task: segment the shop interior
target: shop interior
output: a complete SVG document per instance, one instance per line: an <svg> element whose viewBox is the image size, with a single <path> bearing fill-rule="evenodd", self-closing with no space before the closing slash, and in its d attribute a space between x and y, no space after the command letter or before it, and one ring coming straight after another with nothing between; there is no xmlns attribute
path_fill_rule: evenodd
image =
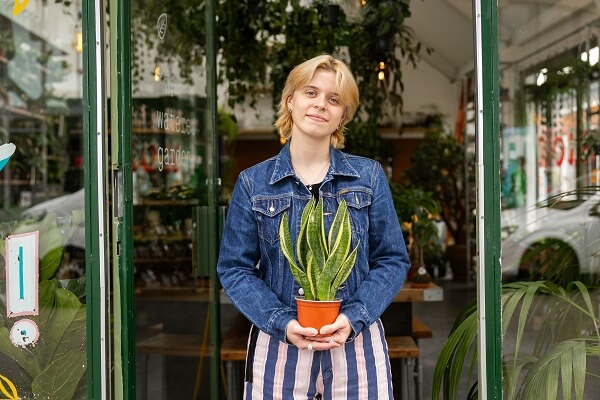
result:
<svg viewBox="0 0 600 400"><path fill-rule="evenodd" d="M456 318L476 297L477 257L475 213L476 207L476 94L472 2L463 0L401 1L411 8L404 25L420 48L416 63L406 59L399 48L394 49L399 65L372 65L385 92L399 71L402 80L401 107L388 104L374 122L363 112L346 149L380 160L400 205L414 211L400 214L415 266L425 266L426 274L413 268L408 286L425 274L426 289L421 289L419 301L410 296L393 304L383 318L391 335L414 338L417 353L394 361L394 376L398 375L398 399L426 399L436 392L433 375ZM600 2L579 0L499 0L498 5L498 39L499 61L502 281L564 278L562 284L587 279L595 283L600 263L600 211L597 187L600 182ZM210 378L205 355L210 317L206 305L210 284L202 224L205 220L207 151L205 63L193 61L191 68L162 56L177 53L168 41L147 45L158 13L140 6L139 25L132 23L132 144L134 247L138 399L207 398ZM16 17L10 1L0 4L0 144L15 143L16 151L0 172L0 237L18 233L23 221L44 221L53 214L57 228L73 225L73 211L83 211L84 162L82 105L82 26L80 2L58 2L34 1ZM273 99L278 89L268 84L248 86L245 98L230 85L224 74L218 84L220 205L225 207L238 172L276 154L283 144L273 130ZM54 278L75 281L86 276L83 224L63 232L65 253ZM572 263L553 276L543 268L533 271L527 256L543 241L551 241ZM223 340L236 347L247 332L247 323L225 299L220 321ZM224 398L238 399L241 369L244 348L223 361L222 379ZM367 1L289 2L309 12L329 12L331 4L347 18L359 18ZM466 398L475 380L464 367L457 398ZM531 332L521 334L530 347L543 325L538 314ZM538 222L529 210L542 206L558 213ZM586 381L584 398L592 398L600 382L591 378ZM170 19L178 35L184 35L183 17ZM513 353L515 339L507 333L505 354ZM195 60L203 58L203 42L192 48ZM347 44L338 48L340 56L351 58L352 50ZM587 371L597 373L598 359L588 359ZM219 37L224 59L233 53ZM85 392L83 382L72 397ZM433 233L420 237L420 228ZM269 65L272 76L281 71ZM9 363L3 352L0 364ZM7 364L12 372L19 366ZM413 327L406 333L404 323Z"/></svg>

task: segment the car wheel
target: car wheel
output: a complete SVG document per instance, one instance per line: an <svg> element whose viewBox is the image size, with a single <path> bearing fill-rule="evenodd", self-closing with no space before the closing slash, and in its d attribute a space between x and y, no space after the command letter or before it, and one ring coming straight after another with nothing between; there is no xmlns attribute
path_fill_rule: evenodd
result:
<svg viewBox="0 0 600 400"><path fill-rule="evenodd" d="M581 280L580 270L577 255L571 246L561 240L555 239L545 239L535 243L528 248L521 259L519 267L519 276L520 280L549 280L561 286L566 286L570 281Z"/></svg>

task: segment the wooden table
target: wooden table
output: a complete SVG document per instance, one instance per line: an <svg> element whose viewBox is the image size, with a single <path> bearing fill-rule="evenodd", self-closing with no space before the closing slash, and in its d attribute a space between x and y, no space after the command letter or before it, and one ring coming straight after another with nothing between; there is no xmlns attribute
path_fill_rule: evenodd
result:
<svg viewBox="0 0 600 400"><path fill-rule="evenodd" d="M411 282L406 282L394 300L394 302L412 302L443 301L443 289L439 286L433 283L431 283L429 287L425 288L415 288Z"/></svg>

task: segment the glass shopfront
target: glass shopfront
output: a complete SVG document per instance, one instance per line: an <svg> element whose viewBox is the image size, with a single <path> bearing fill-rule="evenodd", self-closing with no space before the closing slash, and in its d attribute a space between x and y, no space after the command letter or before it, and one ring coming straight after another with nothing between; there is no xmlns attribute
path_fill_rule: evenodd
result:
<svg viewBox="0 0 600 400"><path fill-rule="evenodd" d="M578 1L523 2L502 1L498 2L498 28L500 64L502 235L502 275L506 284L503 297L505 333L503 347L506 395L520 395L561 393L565 396L577 393L585 399L596 398L600 384L597 378L600 367L597 356L598 293L597 288L600 264L600 219L598 107L600 102L598 50L600 34L600 11L596 3Z"/></svg>
<svg viewBox="0 0 600 400"><path fill-rule="evenodd" d="M5 265L0 282L0 383L7 398L36 399L134 398L149 399L239 397L241 377L230 361L240 361L234 353L247 333L247 323L220 294L215 274L220 219L219 144L216 133L215 2L191 2L185 11L176 2L17 0L0 2L0 255ZM593 398L598 388L598 271L600 267L600 13L595 1L506 1L477 3L485 11L472 24L482 23L484 40L477 43L480 70L465 72L461 86L468 98L461 111L477 115L463 132L479 162L474 175L479 181L477 211L480 218L477 269L481 319L480 373L488 391L520 396L545 390L582 393L582 398ZM446 1L467 16L469 10L451 0Z"/></svg>
<svg viewBox="0 0 600 400"><path fill-rule="evenodd" d="M84 212L86 198L84 169L89 153L84 152L82 28L82 3L78 1L61 4L37 1L2 1L0 5L0 170L0 253L4 266L0 283L1 308L0 341L0 379L5 399L82 399L87 397L88 390L89 360L87 356L91 299L86 296L86 278L94 268L86 260L86 238L84 225L93 223Z"/></svg>

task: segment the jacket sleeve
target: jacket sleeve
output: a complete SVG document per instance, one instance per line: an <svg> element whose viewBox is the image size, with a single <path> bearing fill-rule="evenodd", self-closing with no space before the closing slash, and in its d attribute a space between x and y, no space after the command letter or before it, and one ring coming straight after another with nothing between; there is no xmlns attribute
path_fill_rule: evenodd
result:
<svg viewBox="0 0 600 400"><path fill-rule="evenodd" d="M369 273L354 293L342 307L340 311L347 316L355 333L351 339L367 328L379 318L401 289L405 281L410 264L409 258L387 179L380 164L374 161L372 175L373 199L369 211L368 249Z"/></svg>
<svg viewBox="0 0 600 400"><path fill-rule="evenodd" d="M224 227L217 266L217 271L221 284L229 298L240 312L262 331L280 340L285 342L285 329L289 321L296 318L293 310L281 302L276 295L265 283L260 277L260 271L257 265L260 259L260 248L257 223L252 208L250 193L250 181L245 173L241 173L234 188Z"/></svg>

